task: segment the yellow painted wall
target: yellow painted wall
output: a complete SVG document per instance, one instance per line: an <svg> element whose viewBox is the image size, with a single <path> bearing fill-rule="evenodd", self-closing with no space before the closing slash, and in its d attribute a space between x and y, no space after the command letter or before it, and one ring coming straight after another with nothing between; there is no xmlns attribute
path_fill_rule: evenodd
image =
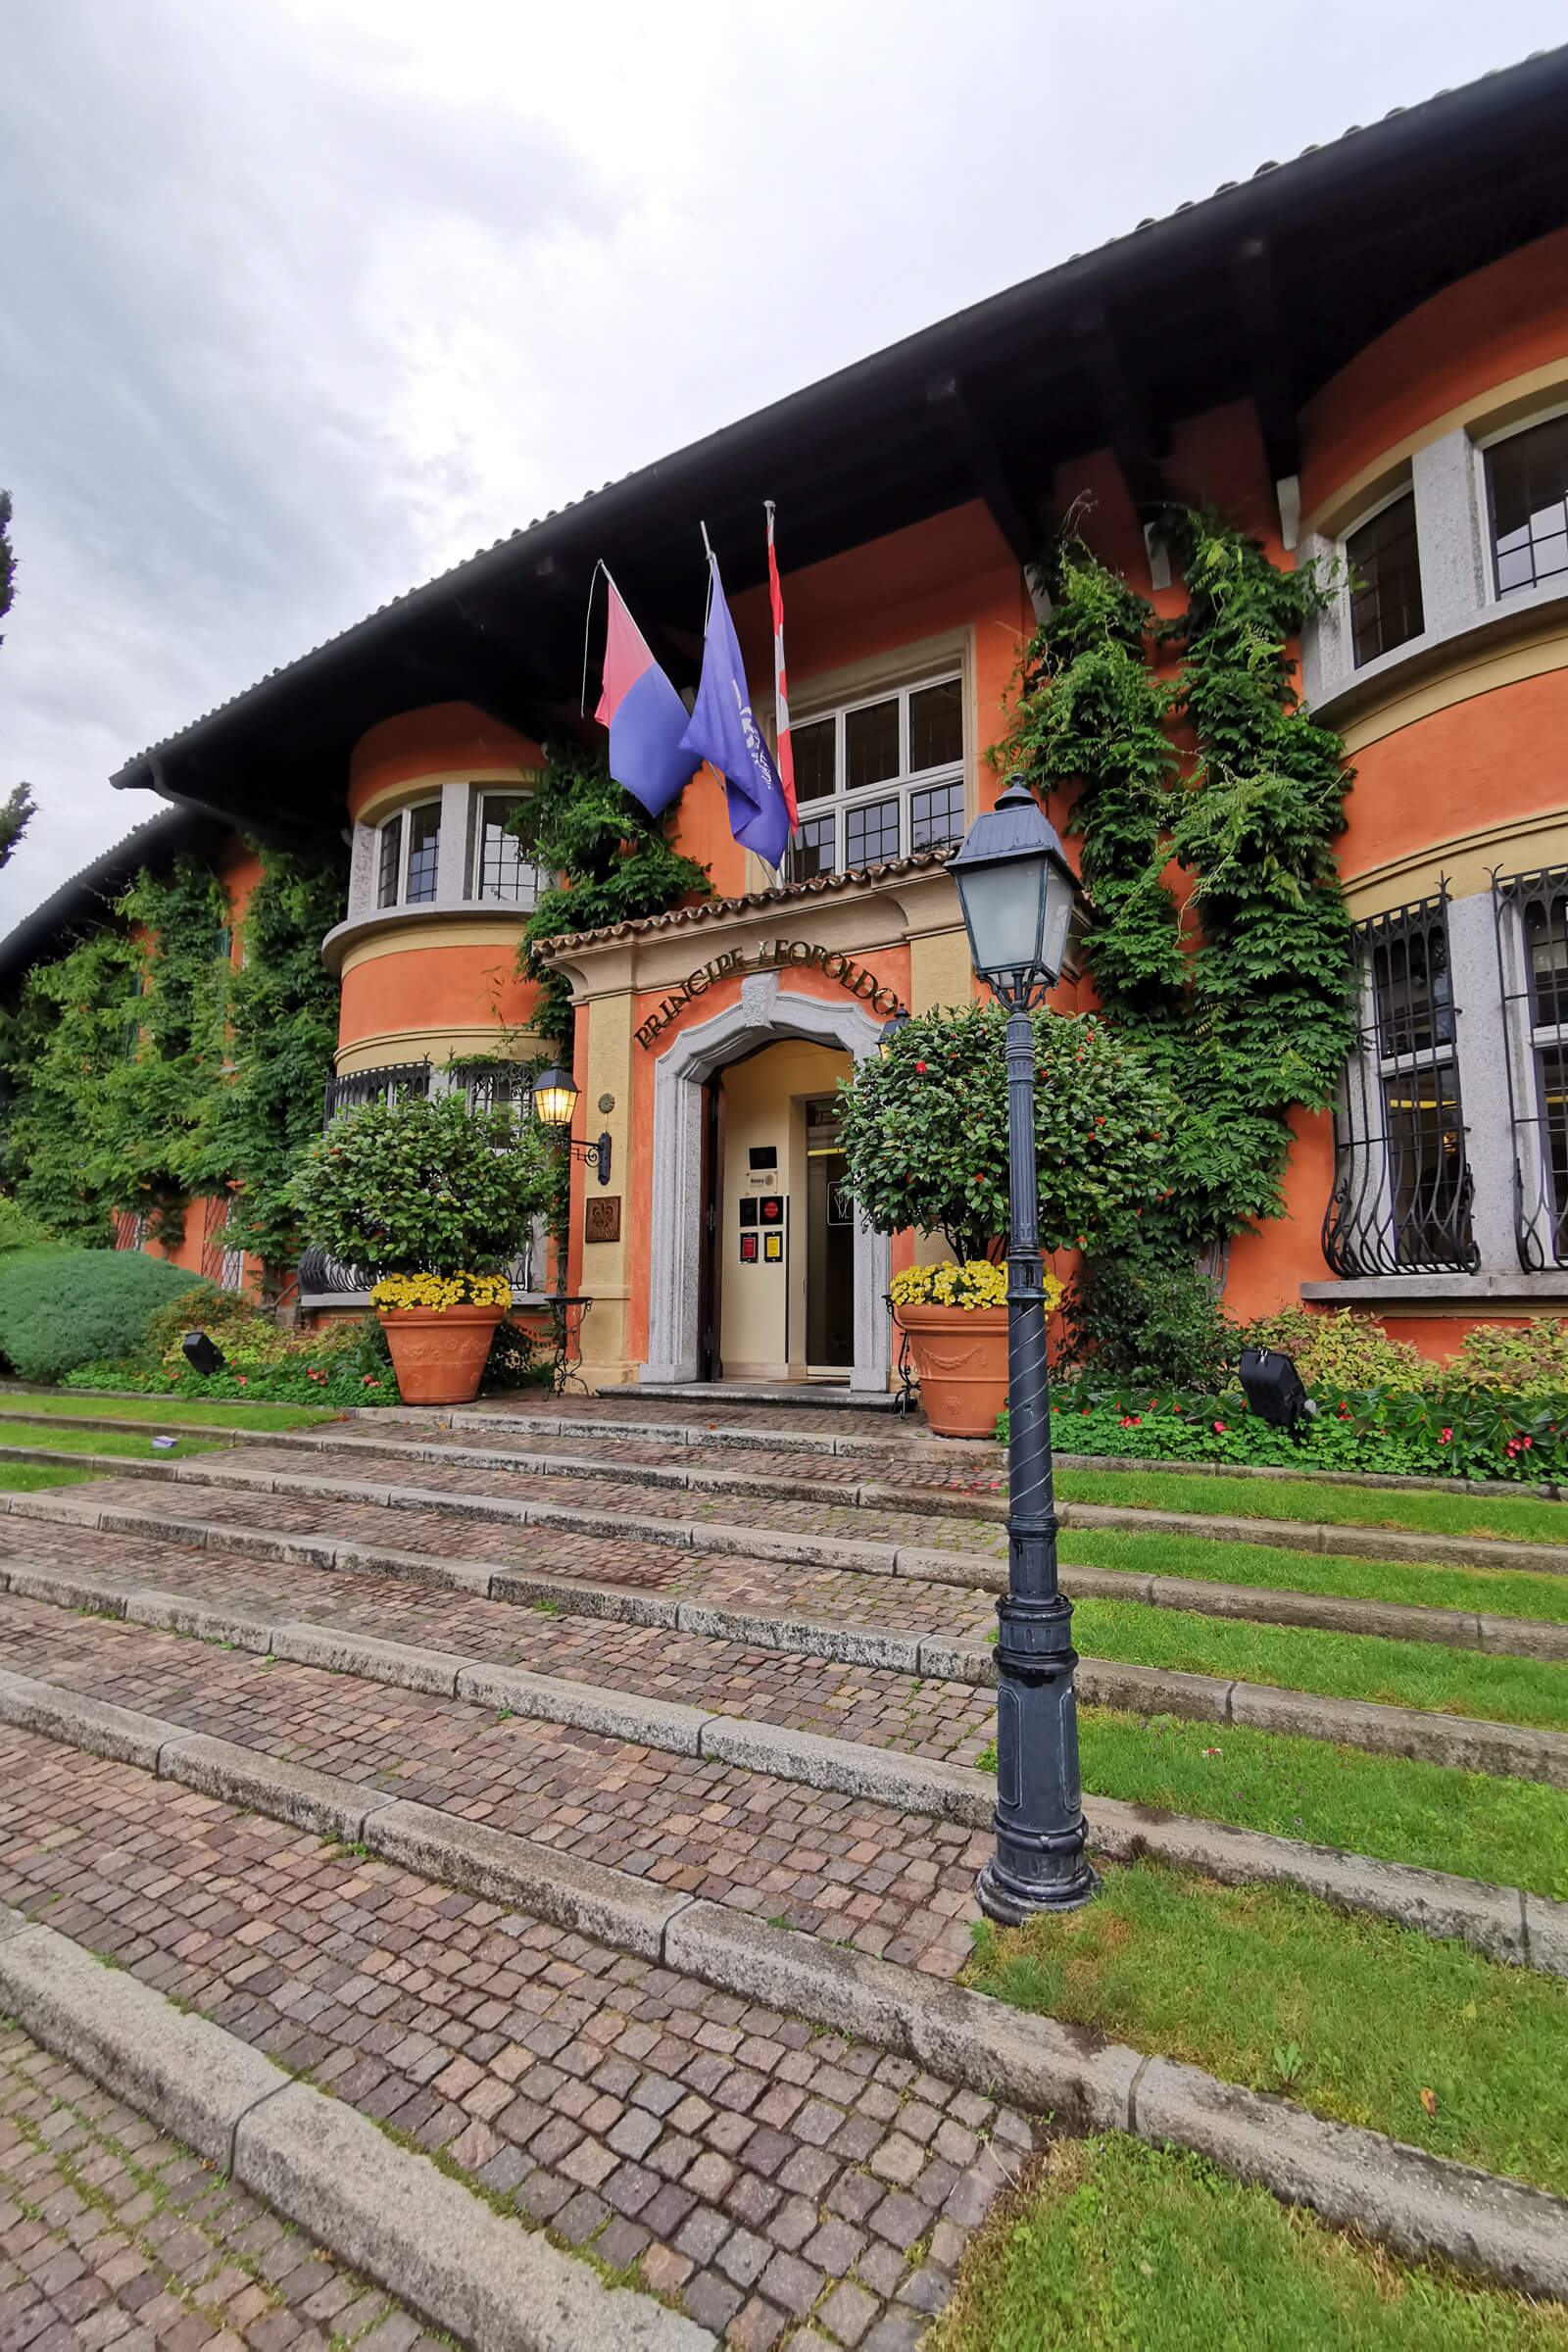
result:
<svg viewBox="0 0 1568 2352"><path fill-rule="evenodd" d="M720 1278L720 1350L725 1378L805 1378L806 1371L807 1183L805 1102L829 1095L854 1071L850 1054L804 1042L784 1041L725 1070L722 1079L724 1099L724 1152ZM750 1176L748 1156L751 1147L774 1145L778 1152L777 1188L788 1200L784 1263L767 1264L760 1253L766 1244L760 1227L757 1264L740 1263L739 1200L774 1189L773 1180Z"/></svg>

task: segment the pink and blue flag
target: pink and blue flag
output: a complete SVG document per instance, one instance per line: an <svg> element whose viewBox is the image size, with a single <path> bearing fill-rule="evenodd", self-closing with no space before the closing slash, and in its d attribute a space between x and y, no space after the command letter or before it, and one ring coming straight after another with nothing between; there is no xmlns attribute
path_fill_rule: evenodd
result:
<svg viewBox="0 0 1568 2352"><path fill-rule="evenodd" d="M682 739L682 752L709 760L724 778L732 833L737 842L755 851L771 868L780 867L791 829L790 813L778 771L754 716L740 650L723 591L716 559L710 550L710 589L701 682L693 711Z"/></svg>
<svg viewBox="0 0 1568 2352"><path fill-rule="evenodd" d="M674 800L696 769L698 757L682 748L688 714L667 675L657 662L608 573L609 616L601 697L595 715L610 731L609 764L612 776L656 818Z"/></svg>

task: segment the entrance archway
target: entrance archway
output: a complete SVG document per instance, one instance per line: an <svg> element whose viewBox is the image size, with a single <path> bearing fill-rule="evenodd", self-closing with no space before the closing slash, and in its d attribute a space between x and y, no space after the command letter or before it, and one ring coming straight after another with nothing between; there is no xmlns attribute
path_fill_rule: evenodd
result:
<svg viewBox="0 0 1568 2352"><path fill-rule="evenodd" d="M841 1048L858 1063L876 1051L882 1025L847 1000L835 1003L787 990L776 972L746 976L738 1003L682 1033L660 1058L655 1077L650 1278L649 1354L640 1376L650 1382L695 1382L699 1376L700 1292L705 1241L703 1210L703 1088L722 1066L776 1040L796 1038ZM854 1362L848 1377L853 1388L885 1391L891 1358L890 1329L883 1301L890 1276L890 1241L857 1218L854 1236Z"/></svg>

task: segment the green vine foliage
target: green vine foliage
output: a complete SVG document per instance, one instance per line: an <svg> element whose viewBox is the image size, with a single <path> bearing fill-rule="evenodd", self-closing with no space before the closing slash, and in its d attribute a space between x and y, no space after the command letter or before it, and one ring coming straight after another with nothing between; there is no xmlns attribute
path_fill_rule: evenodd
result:
<svg viewBox="0 0 1568 2352"><path fill-rule="evenodd" d="M177 1244L189 1200L234 1190L242 1240L273 1267L286 1266L297 1246L284 1198L295 1161L319 1128L321 1096L335 1045L337 987L318 961L320 938L343 909L342 876L267 849L245 917L246 964L236 972L229 959L228 899L221 881L200 859L182 858L166 878L142 871L114 910L119 921L29 975L5 1044L13 1095L6 1153L18 1200L67 1240L102 1245L116 1209L138 1210L154 1238Z"/></svg>
<svg viewBox="0 0 1568 2352"><path fill-rule="evenodd" d="M1198 1069L1203 1107L1226 1124L1229 1167L1214 1172L1213 1201L1229 1228L1283 1212L1280 1186L1290 1148L1289 1111L1328 1103L1353 1040L1350 934L1333 844L1346 827L1344 800L1349 785L1341 740L1300 711L1287 644L1327 598L1313 570L1280 571L1256 543L1208 514L1186 512L1174 517L1171 533L1186 578L1190 605L1183 627L1182 702L1197 740L1197 756L1171 830L1174 855L1194 874L1193 906L1202 933L1193 971L1192 1017L1204 1049Z"/></svg>
<svg viewBox="0 0 1568 2352"><path fill-rule="evenodd" d="M552 938L664 912L689 896L710 896L708 871L670 846L663 819L654 819L611 777L602 757L573 742L546 746L543 776L511 824L532 864L558 879L541 891L519 951L518 971L540 987L539 1005L530 1025L569 1057L573 1018L567 982L539 961L538 949Z"/></svg>
<svg viewBox="0 0 1568 2352"><path fill-rule="evenodd" d="M133 990L142 977L143 952L139 944L118 930L105 930L29 975L17 1011L7 1024L6 1054L12 1095L5 1146L9 1182L21 1206L63 1240L93 1248L106 1243L118 1194L110 1175L110 1089L135 1041Z"/></svg>
<svg viewBox="0 0 1568 2352"><path fill-rule="evenodd" d="M1072 536L1061 541L1052 565L1053 608L1028 647L1002 755L1021 765L1039 793L1077 788L1067 824L1083 838L1083 874L1093 898L1086 956L1107 1018L1181 1089L1173 1195L1140 1246L1178 1258L1256 1219L1281 1215L1291 1107L1326 1103L1352 1039L1348 923L1333 856L1348 781L1340 741L1299 710L1287 646L1327 593L1310 570L1279 571L1256 542L1210 514L1172 510L1163 526L1188 581L1189 611L1169 626ZM1186 920L1166 878L1173 859L1191 881ZM1172 642L1183 656L1174 679L1157 674L1156 658ZM1184 725L1197 749L1177 752Z"/></svg>
<svg viewBox="0 0 1568 2352"><path fill-rule="evenodd" d="M320 942L345 911L345 877L337 864L306 863L290 854L263 849L263 870L246 906L243 927L245 961L231 976L229 1019L234 1077L208 1172L213 1191L231 1181L238 1190L233 1219L244 1247L264 1259L270 1281L292 1263L299 1249L297 1218L286 1196L300 1156L319 1133L324 1085L332 1070L338 1030L339 985L321 962Z"/></svg>

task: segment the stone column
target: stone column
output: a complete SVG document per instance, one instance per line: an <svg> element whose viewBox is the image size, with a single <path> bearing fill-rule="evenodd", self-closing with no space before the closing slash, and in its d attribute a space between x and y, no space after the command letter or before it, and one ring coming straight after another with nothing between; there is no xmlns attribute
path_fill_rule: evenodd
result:
<svg viewBox="0 0 1568 2352"><path fill-rule="evenodd" d="M1507 1082L1507 1048L1490 891L1451 901L1448 906L1448 937L1455 1022L1455 1049L1468 1163L1474 1187L1472 1220L1482 1272L1517 1275L1519 1269L1514 1227L1514 1149Z"/></svg>
<svg viewBox="0 0 1568 2352"><path fill-rule="evenodd" d="M610 1185L602 1187L593 1166L582 1169L577 1210L582 1272L579 1289L595 1302L581 1323L582 1375L592 1387L622 1386L636 1377L628 1347L629 1278L632 1204L631 1123L633 1077L632 997L629 991L596 998L578 1008L578 1022L586 1021L588 1033L581 1104L574 1123L582 1140L593 1143L607 1130L612 1138L612 1171ZM589 1242L581 1223L596 1200L620 1200L620 1236L616 1242ZM615 1106L609 1113L599 1110L600 1100L612 1096Z"/></svg>

